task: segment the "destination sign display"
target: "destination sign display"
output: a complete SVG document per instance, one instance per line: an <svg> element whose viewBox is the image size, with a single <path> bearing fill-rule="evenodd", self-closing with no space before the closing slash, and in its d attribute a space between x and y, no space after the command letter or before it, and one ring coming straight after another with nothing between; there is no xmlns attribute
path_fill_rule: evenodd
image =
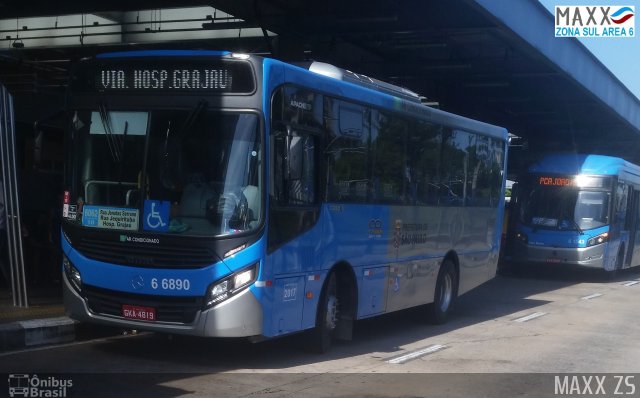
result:
<svg viewBox="0 0 640 398"><path fill-rule="evenodd" d="M249 93L255 90L253 71L249 63L241 61L229 61L217 59L211 60L185 60L160 60L152 58L133 60L129 59L96 63L84 70L77 71L76 78L72 84L72 88L80 91L121 92L190 92Z"/></svg>
<svg viewBox="0 0 640 398"><path fill-rule="evenodd" d="M136 90L171 89L180 89L233 91L233 78L231 70L225 68L217 69L200 68L198 69L115 69L109 68L100 70L98 89L111 90L111 89L122 90L126 90L131 89Z"/></svg>
<svg viewBox="0 0 640 398"><path fill-rule="evenodd" d="M582 188L610 188L612 185L612 181L611 177L581 175L569 176L559 176L540 175L534 176L534 180L539 186L560 187L572 186Z"/></svg>
<svg viewBox="0 0 640 398"><path fill-rule="evenodd" d="M574 180L573 178L559 177L544 176L540 176L538 179L538 184L540 185L551 186L564 186L573 185Z"/></svg>

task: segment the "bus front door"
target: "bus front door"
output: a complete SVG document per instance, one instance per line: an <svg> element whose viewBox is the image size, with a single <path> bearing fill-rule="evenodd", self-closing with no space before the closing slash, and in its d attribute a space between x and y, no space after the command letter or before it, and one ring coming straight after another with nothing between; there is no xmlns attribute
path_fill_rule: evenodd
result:
<svg viewBox="0 0 640 398"><path fill-rule="evenodd" d="M640 256L640 253L636 253L640 248L640 246L636 240L640 238L640 234L637 233L639 213L640 190L639 191L631 187L629 189L629 198L626 219L626 227L629 231L629 240L625 258L624 267L629 267L637 264Z"/></svg>

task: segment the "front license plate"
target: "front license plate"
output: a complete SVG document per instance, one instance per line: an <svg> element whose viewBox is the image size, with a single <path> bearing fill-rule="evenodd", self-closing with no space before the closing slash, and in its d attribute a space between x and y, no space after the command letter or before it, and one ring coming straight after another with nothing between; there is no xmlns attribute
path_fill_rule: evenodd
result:
<svg viewBox="0 0 640 398"><path fill-rule="evenodd" d="M137 320L150 321L156 321L156 309L152 307L137 306L129 305L122 305L122 314L124 318Z"/></svg>

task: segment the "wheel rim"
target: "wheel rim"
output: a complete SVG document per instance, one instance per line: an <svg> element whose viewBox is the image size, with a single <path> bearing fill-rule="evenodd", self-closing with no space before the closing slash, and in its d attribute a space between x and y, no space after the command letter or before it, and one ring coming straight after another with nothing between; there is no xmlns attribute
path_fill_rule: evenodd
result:
<svg viewBox="0 0 640 398"><path fill-rule="evenodd" d="M451 303L453 295L453 282L451 274L446 273L442 281L442 286L440 292L440 309L443 313L447 311Z"/></svg>
<svg viewBox="0 0 640 398"><path fill-rule="evenodd" d="M331 331L335 329L337 324L338 306L338 301L336 296L330 295L327 300L326 314L325 319L325 325L327 330Z"/></svg>

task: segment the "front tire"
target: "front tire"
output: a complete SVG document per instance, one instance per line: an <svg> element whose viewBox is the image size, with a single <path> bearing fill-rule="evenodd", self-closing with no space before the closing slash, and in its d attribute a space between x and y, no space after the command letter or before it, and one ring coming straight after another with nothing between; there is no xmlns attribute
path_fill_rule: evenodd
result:
<svg viewBox="0 0 640 398"><path fill-rule="evenodd" d="M458 286L458 276L454 265L452 261L447 259L443 262L438 275L434 296L434 302L428 306L428 313L430 321L435 324L444 324L447 320L453 310L455 302L457 298Z"/></svg>
<svg viewBox="0 0 640 398"><path fill-rule="evenodd" d="M604 271L604 279L608 281L615 281L621 274L623 266L624 260L625 247L621 246L618 253L616 260L615 268L610 271Z"/></svg>
<svg viewBox="0 0 640 398"><path fill-rule="evenodd" d="M317 315L316 326L312 333L313 347L314 351L321 353L326 353L330 349L338 321L338 314L339 306L337 288L336 274L332 271L327 279L326 283L320 298Z"/></svg>

